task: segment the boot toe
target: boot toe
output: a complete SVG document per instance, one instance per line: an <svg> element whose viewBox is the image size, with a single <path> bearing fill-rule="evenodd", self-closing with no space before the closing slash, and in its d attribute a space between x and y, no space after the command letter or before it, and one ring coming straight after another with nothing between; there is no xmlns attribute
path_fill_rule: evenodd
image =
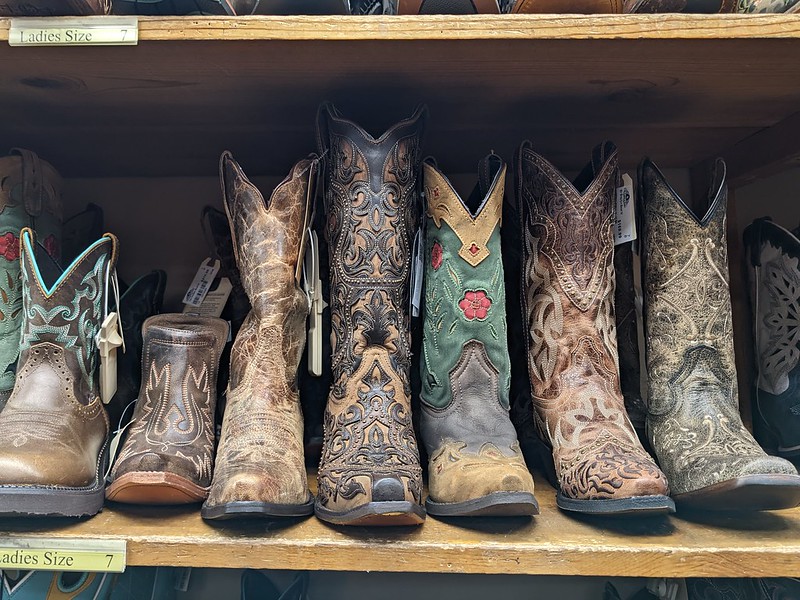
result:
<svg viewBox="0 0 800 600"><path fill-rule="evenodd" d="M208 502L209 505L221 505L236 502L257 502L273 504L302 504L308 501L308 491L306 482L277 481L261 473L245 472L240 472L227 477L224 482L212 484L212 487Z"/></svg>
<svg viewBox="0 0 800 600"><path fill-rule="evenodd" d="M588 459L581 462L562 476L561 484L562 492L565 496L575 499L617 499L646 496L669 495L669 487L666 477L650 457L639 453L608 452L604 451L593 455Z"/></svg>

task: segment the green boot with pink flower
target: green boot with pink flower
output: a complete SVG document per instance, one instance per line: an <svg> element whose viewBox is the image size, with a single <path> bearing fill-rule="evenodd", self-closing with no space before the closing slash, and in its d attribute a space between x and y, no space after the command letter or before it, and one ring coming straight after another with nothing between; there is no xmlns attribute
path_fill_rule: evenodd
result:
<svg viewBox="0 0 800 600"><path fill-rule="evenodd" d="M429 457L429 494L426 505L429 514L441 516L519 516L539 513L533 491L533 480L526 466L509 413L510 364L507 341L506 307L500 233L506 166L498 156L490 155L480 162L478 181L472 194L464 200L431 159L423 163L426 210L425 235L425 281L423 326L424 334L421 364L421 402L420 433Z"/></svg>
<svg viewBox="0 0 800 600"><path fill-rule="evenodd" d="M4 407L14 385L16 364L19 353L22 303L20 275L20 232L25 226L34 229L43 247L38 249L57 261L59 257L62 223L61 178L57 171L48 163L29 150L12 149L8 156L0 157L0 411Z"/></svg>

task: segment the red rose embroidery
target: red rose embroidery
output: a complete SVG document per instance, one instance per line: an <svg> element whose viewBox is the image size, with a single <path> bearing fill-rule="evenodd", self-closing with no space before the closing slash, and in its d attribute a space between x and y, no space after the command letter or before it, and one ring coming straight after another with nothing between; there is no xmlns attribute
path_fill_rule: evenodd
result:
<svg viewBox="0 0 800 600"><path fill-rule="evenodd" d="M49 256L55 259L59 258L58 253L58 245L55 236L52 234L43 240L42 244L47 252Z"/></svg>
<svg viewBox="0 0 800 600"><path fill-rule="evenodd" d="M20 245L19 238L15 236L12 232L8 232L0 237L0 255L9 261L14 261L19 259L20 255Z"/></svg>
<svg viewBox="0 0 800 600"><path fill-rule="evenodd" d="M431 263L434 270L438 270L441 266L443 261L443 251L442 247L438 242L434 242L432 249L431 256Z"/></svg>
<svg viewBox="0 0 800 600"><path fill-rule="evenodd" d="M484 291L478 290L476 291L467 291L463 299L459 302L459 306L468 320L483 320L487 317L488 311L492 303Z"/></svg>

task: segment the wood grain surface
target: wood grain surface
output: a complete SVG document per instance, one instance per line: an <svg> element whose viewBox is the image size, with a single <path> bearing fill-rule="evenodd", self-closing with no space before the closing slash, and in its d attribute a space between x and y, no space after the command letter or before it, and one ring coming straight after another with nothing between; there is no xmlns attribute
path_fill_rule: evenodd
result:
<svg viewBox="0 0 800 600"><path fill-rule="evenodd" d="M125 538L128 542L128 564L207 567L412 572L489 573L665 577L710 576L800 576L800 510L741 516L711 515L684 515L669 518L629 519L570 517L556 509L553 488L537 479L537 494L543 513L532 519L477 519L440 521L430 517L420 528L352 528L327 526L314 518L274 523L258 522L210 526L201 520L198 507L179 508L127 507L117 505L82 523L69 520L0 520L0 535L26 535L63 538Z"/></svg>
<svg viewBox="0 0 800 600"><path fill-rule="evenodd" d="M243 18L142 18L140 45L129 47L14 48L0 44L0 138L6 146L32 147L69 177L215 175L219 153L227 148L253 167L253 174L282 175L296 159L315 150L314 124L317 105L331 99L348 115L376 134L411 113L416 103L427 102L431 112L425 148L449 172L472 172L479 158L492 149L509 159L520 142L527 137L562 169L578 169L588 160L592 147L607 138L620 146L623 165L631 167L648 154L663 167L688 167L734 148L737 156L747 156L748 141L780 139L768 159L777 163L800 146L797 135L762 134L798 110L800 98L800 16L519 16L499 17L435 17L351 18L347 17ZM7 35L8 20L0 20L0 39Z"/></svg>

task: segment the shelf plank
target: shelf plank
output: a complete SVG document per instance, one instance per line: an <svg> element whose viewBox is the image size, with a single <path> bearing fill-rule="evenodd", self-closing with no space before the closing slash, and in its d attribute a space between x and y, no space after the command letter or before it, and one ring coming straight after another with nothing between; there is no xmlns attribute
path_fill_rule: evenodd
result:
<svg viewBox="0 0 800 600"><path fill-rule="evenodd" d="M325 39L332 41L384 40L469 40L660 39L688 40L707 39L780 39L800 37L800 19L795 15L707 15L661 14L657 15L550 15L450 16L444 15L355 17L337 16L252 16L235 18L223 17L140 17L139 36L140 41L265 40L284 40L288 41ZM0 41L7 41L10 19L0 19Z"/></svg>
<svg viewBox="0 0 800 600"><path fill-rule="evenodd" d="M522 574L665 577L712 576L800 576L800 510L741 516L702 516L640 519L574 518L556 509L553 488L537 479L537 494L543 514L532 519L480 519L440 521L430 517L420 528L352 528L327 526L314 518L276 523L261 522L212 526L202 522L197 508L127 508L117 505L82 523L66 520L0 520L0 535L29 535L40 537L100 539L125 539L128 543L128 564L240 568Z"/></svg>
<svg viewBox="0 0 800 600"><path fill-rule="evenodd" d="M409 114L417 102L427 102L431 112L425 150L451 172L471 172L480 157L492 149L509 159L522 139L531 138L538 149L565 170L582 168L595 144L610 138L620 146L622 164L631 168L646 154L665 167L690 167L788 118L800 104L800 16L753 15L543 16L423 17L361 18L344 17L142 18L141 43L135 47L13 48L0 44L0 113L4 115L0 136L6 146L31 147L68 177L165 176L215 175L219 152L231 148L254 175L282 175L297 158L315 150L314 124L317 105L325 99L335 101L345 113L376 133ZM7 35L8 20L0 20L0 38Z"/></svg>

